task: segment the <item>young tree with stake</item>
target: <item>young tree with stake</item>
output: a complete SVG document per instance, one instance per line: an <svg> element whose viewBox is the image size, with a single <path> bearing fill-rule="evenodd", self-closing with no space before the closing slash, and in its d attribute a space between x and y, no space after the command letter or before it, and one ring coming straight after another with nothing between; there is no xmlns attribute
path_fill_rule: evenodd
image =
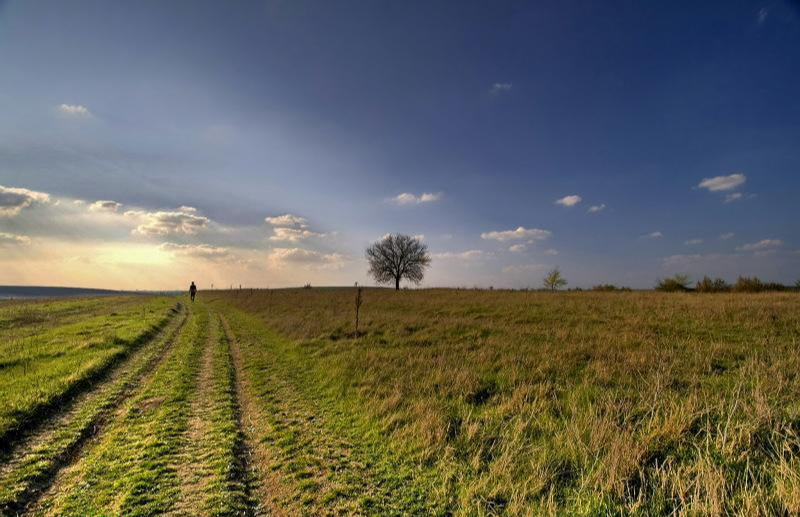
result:
<svg viewBox="0 0 800 517"><path fill-rule="evenodd" d="M417 238L402 234L389 234L379 241L369 246L366 250L366 257L369 263L369 274L380 284L390 284L394 282L396 290L400 290L400 282L404 279L417 285L423 280L425 269L430 265L431 259L428 253L427 246Z"/></svg>
<svg viewBox="0 0 800 517"><path fill-rule="evenodd" d="M555 291L567 285L567 281L562 275L561 270L557 267L547 273L543 280L543 286L553 291Z"/></svg>

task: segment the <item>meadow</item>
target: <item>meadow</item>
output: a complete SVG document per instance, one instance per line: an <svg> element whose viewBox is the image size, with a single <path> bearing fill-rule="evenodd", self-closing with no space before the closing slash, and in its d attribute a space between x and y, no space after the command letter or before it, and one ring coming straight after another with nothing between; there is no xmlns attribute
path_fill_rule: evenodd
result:
<svg viewBox="0 0 800 517"><path fill-rule="evenodd" d="M7 442L0 453L0 515L436 515L440 516L615 515L794 515L800 513L800 297L795 293L518 292L462 290L364 290L358 333L355 329L355 289L305 289L201 292L197 302L165 298L86 299L64 302L19 302L0 305L2 414ZM36 383L20 366L45 377L47 389L28 401Z"/></svg>

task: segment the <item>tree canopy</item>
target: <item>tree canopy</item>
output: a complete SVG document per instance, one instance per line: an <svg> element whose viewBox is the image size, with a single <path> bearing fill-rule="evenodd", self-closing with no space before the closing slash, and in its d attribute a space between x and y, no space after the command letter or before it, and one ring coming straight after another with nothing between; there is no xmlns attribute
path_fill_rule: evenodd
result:
<svg viewBox="0 0 800 517"><path fill-rule="evenodd" d="M401 280L405 279L411 283L418 284L423 280L425 269L430 265L431 259L428 253L427 246L417 238L402 234L389 234L379 241L369 246L365 252L369 265L369 274L380 284L389 284L394 280L395 288L399 290Z"/></svg>

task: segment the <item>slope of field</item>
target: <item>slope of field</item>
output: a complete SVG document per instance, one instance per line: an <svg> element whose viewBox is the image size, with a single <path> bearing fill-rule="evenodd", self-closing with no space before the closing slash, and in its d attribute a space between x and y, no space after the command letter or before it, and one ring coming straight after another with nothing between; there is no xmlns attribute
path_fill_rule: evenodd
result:
<svg viewBox="0 0 800 517"><path fill-rule="evenodd" d="M168 309L176 302L164 298L152 299L139 298L134 301L122 299L105 299L102 304L92 299L62 302L7 304L0 310L0 391L3 395L0 405L0 450L7 449L12 438L47 412L89 386L91 382L108 372L110 368L141 344L151 338L169 319Z"/></svg>
<svg viewBox="0 0 800 517"><path fill-rule="evenodd" d="M252 341L244 349L246 368L261 368L265 380L276 376L270 370L283 369L294 384L255 387L267 412L259 435L278 474L272 497L283 506L298 498L317 512L328 492L346 515L366 511L351 501L368 497L378 508L390 505L380 494L350 493L346 479L338 489L320 481L326 475L314 455L339 447L325 443L333 429L342 437L355 430L365 444L384 443L387 449L364 463L374 467L401 454L405 461L394 471L416 472L395 483L399 494L425 493L432 506L457 515L784 515L800 513L800 297L795 294L717 295L638 293L550 293L435 290L401 292L366 290L359 336L354 335L354 290L316 289L215 293L215 307L236 306L229 316L233 327ZM263 349L275 357L261 367L248 354ZM289 478L307 479L308 489L298 480L286 487Z"/></svg>

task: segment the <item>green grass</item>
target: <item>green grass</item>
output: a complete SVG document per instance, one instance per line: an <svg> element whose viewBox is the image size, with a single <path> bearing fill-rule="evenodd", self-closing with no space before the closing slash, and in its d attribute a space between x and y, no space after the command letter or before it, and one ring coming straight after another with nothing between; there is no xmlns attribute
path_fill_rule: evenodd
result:
<svg viewBox="0 0 800 517"><path fill-rule="evenodd" d="M140 338L176 300L122 301L114 311L84 300L55 306L51 317L43 306L0 314L0 321L22 323L19 340L33 344L23 357L30 370L68 380L55 360L65 360L84 373L99 363L113 366L75 392L68 382L29 434L15 436L0 464L0 514L58 515L375 516L431 515L445 517L554 515L559 516L779 516L800 514L800 297L797 293L717 294L616 292L552 293L449 290L394 291L365 289L358 335L354 331L354 291L348 288L204 293L149 340ZM19 345L3 343L0 382L15 367ZM127 352L106 364L114 346ZM31 381L17 370L13 378Z"/></svg>
<svg viewBox="0 0 800 517"><path fill-rule="evenodd" d="M185 308L182 315L174 318L161 334L132 355L129 361L112 374L108 380L75 401L74 406L52 419L36 434L23 442L7 457L3 458L3 466L0 470L0 514L5 515L22 510L27 502L41 485L46 484L56 472L87 439L110 418L114 410L148 373L173 342L185 319Z"/></svg>
<svg viewBox="0 0 800 517"><path fill-rule="evenodd" d="M50 305L46 303L10 304L3 307L0 323L5 322L9 327L0 343L0 412L0 449L6 449L14 435L47 412L89 386L90 382L105 373L132 350L146 341L167 322L167 311L175 302L164 298L152 299L139 298L134 301L117 299L102 300L108 305L98 306L95 300L52 302L55 317L51 319L45 316Z"/></svg>
<svg viewBox="0 0 800 517"><path fill-rule="evenodd" d="M119 415L98 438L98 440L65 475L66 479L57 480L57 493L42 502L47 511L59 515L103 515L118 514L143 516L163 513L170 509L178 492L178 477L174 467L187 424L189 401L194 388L202 349L203 336L207 329L208 317L203 311L193 311L168 355L144 384L122 407Z"/></svg>
<svg viewBox="0 0 800 517"><path fill-rule="evenodd" d="M234 387L234 376L228 343L220 329L219 317L201 303L191 304L191 313L173 345L151 374L145 376L92 442L81 451L78 460L60 474L52 487L33 508L36 513L64 515L207 515L224 516L247 515L252 503L249 497L247 474L239 456L242 446Z"/></svg>
<svg viewBox="0 0 800 517"><path fill-rule="evenodd" d="M368 443L377 431L383 443L424 472L432 469L439 481L426 487L456 515L779 515L800 513L800 349L800 298L796 294L710 295L643 293L539 293L436 290L401 292L367 290L361 311L363 336L353 338L353 290L325 290L217 293L218 298L249 314L238 330L244 335L260 327L273 328L294 341L282 341L266 331L253 340L271 356L263 376L295 379L292 390L279 391L279 385L262 386L264 402L272 415L294 393L316 394L314 414L339 406L373 426L355 427ZM276 423L277 431L267 431L285 458L313 456L314 446L301 426ZM326 430L342 435L334 415ZM285 373L269 373L268 368L286 368Z"/></svg>
<svg viewBox="0 0 800 517"><path fill-rule="evenodd" d="M265 494L267 510L293 508L303 515L444 515L442 501L433 495L435 478L430 470L408 462L388 448L374 424L359 415L346 399L339 400L336 395L320 387L318 372L310 370L294 345L269 329L257 318L244 312L222 307L242 355L243 367L241 374L246 380L257 409L255 439L269 449L270 462L260 466L268 471L276 488Z"/></svg>

